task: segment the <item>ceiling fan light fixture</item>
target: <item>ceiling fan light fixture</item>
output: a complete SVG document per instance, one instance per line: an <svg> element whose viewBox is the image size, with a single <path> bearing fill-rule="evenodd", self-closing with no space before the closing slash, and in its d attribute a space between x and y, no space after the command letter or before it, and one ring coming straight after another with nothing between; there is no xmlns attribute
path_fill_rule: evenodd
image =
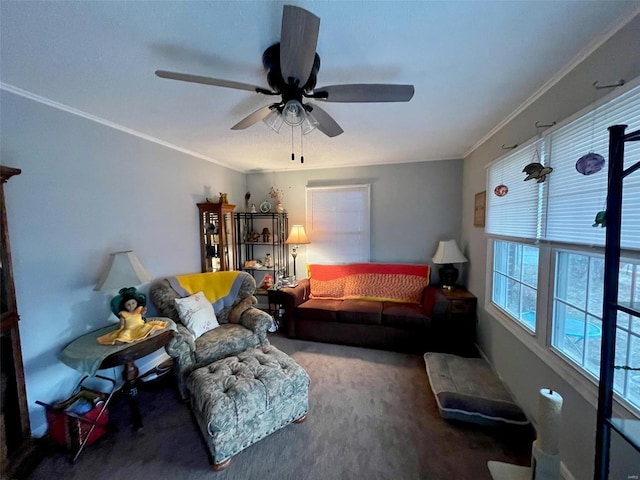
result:
<svg viewBox="0 0 640 480"><path fill-rule="evenodd" d="M300 126L304 121L306 117L306 112L303 107L301 103L297 100L289 100L283 108L282 112L282 116L285 123L291 126Z"/></svg>
<svg viewBox="0 0 640 480"><path fill-rule="evenodd" d="M284 119L280 112L276 109L273 109L262 121L271 128L278 134L284 123Z"/></svg>
<svg viewBox="0 0 640 480"><path fill-rule="evenodd" d="M313 115L308 112L304 112L306 113L305 118L302 123L301 127L303 135L305 135L311 132L316 129L319 125L318 121Z"/></svg>

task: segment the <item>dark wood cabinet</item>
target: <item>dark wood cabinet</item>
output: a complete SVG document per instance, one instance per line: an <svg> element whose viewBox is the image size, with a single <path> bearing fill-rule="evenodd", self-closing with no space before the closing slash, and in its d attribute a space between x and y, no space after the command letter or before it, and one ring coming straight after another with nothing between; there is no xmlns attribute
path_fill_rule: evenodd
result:
<svg viewBox="0 0 640 480"><path fill-rule="evenodd" d="M17 463L30 444L30 428L23 367L19 327L19 316L17 310L13 276L4 192L4 184L13 176L21 174L21 170L0 165L0 216L1 220L0 263L0 302L1 324L0 352L1 358L0 368L1 374L0 415L0 476L11 478Z"/></svg>
<svg viewBox="0 0 640 480"><path fill-rule="evenodd" d="M235 258L236 248L234 221L233 213L236 205L224 203L197 203L199 211L200 243L201 249L201 272L206 272L234 270L236 262Z"/></svg>
<svg viewBox="0 0 640 480"><path fill-rule="evenodd" d="M477 356L477 350L475 346L476 328L476 318L477 298L469 291L461 287L457 287L453 289L438 289L436 304L441 313L435 317L439 337L438 348L446 352L466 356Z"/></svg>

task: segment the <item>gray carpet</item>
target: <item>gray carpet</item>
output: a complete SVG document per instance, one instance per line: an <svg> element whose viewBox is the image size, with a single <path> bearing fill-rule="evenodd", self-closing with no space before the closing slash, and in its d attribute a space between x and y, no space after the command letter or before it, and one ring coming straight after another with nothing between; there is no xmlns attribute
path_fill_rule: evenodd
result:
<svg viewBox="0 0 640 480"><path fill-rule="evenodd" d="M145 428L137 434L130 429L128 403L124 400L115 401L110 408L112 431L83 452L75 464L70 463L68 453L51 448L28 479L121 479L125 480L162 479L270 480L274 479L317 480L368 479L411 480L491 479L487 465L489 459L528 466L532 438L530 429L521 427L502 430L445 421L440 417L429 385L422 356L294 340L275 335L270 338L274 345L291 356L309 372L311 378L309 415L306 422L285 427L235 456L227 470L216 473L209 468L206 448L186 404L181 402L169 378L145 385L138 395Z"/></svg>

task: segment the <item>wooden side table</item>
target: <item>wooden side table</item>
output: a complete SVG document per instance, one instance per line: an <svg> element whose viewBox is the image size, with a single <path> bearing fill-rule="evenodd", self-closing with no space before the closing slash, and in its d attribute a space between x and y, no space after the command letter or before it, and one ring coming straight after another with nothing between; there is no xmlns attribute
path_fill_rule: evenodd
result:
<svg viewBox="0 0 640 480"><path fill-rule="evenodd" d="M475 346L476 328L476 319L477 297L463 287L457 287L453 289L439 289L436 303L443 304L446 308L444 314L437 317L437 330L439 334L439 343L444 351L464 356L477 356L477 351Z"/></svg>
<svg viewBox="0 0 640 480"><path fill-rule="evenodd" d="M97 343L98 337L115 329L118 325L112 325L86 334L78 338L65 347L61 353L60 358L65 364L87 375L93 376L100 369L110 368L122 365L124 369L122 374L125 382L122 391L128 396L132 414L132 422L134 429L138 430L142 428L142 421L136 399L137 391L136 385L139 375L138 369L134 362L139 359L167 345L175 333L176 328L175 324L170 318L152 318L168 322L165 329L152 332L147 338L128 344L104 345Z"/></svg>
<svg viewBox="0 0 640 480"><path fill-rule="evenodd" d="M281 310L283 307L284 299L283 294L280 288L276 289L267 289L268 301L268 313L273 315L274 320L277 325L279 330L286 327L284 314L280 314Z"/></svg>
<svg viewBox="0 0 640 480"><path fill-rule="evenodd" d="M122 390L128 397L132 414L132 425L136 431L142 428L142 419L136 398L137 394L137 381L139 377L139 371L134 362L139 359L167 345L175 333L169 330L133 343L129 347L111 354L102 361L99 369L104 369L124 365L122 375L125 382Z"/></svg>

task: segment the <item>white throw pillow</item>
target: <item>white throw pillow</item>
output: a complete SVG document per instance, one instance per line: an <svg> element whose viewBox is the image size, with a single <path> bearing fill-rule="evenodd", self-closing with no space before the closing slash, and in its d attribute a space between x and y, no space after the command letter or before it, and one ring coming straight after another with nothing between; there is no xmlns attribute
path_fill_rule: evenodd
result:
<svg viewBox="0 0 640 480"><path fill-rule="evenodd" d="M213 307L202 291L200 291L188 297L175 299L176 305L181 321L193 335L195 339L207 332L219 326Z"/></svg>

